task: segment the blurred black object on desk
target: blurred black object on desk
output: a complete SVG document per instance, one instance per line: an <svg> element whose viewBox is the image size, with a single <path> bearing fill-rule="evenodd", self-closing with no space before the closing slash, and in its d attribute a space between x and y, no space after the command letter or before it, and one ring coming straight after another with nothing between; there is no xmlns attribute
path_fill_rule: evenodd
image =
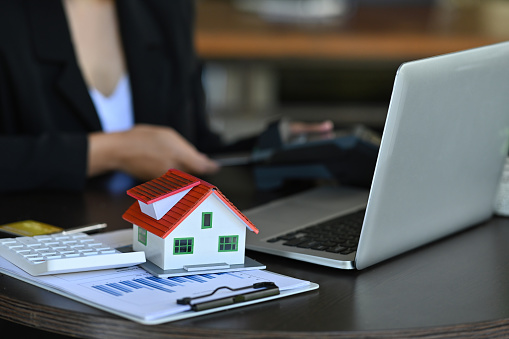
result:
<svg viewBox="0 0 509 339"><path fill-rule="evenodd" d="M215 159L225 166L252 164L257 189L269 190L280 188L287 180L306 180L327 179L334 180L341 184L363 187L369 187L373 176L380 142L380 137L364 126L356 126L350 129L336 131L331 133L291 135L288 130L288 124L285 120L272 123L260 136L254 149L250 154L229 156Z"/></svg>

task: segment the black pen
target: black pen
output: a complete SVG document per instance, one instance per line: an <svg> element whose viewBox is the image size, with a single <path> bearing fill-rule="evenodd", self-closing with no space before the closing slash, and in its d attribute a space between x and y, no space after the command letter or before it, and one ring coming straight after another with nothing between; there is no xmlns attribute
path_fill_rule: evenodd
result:
<svg viewBox="0 0 509 339"><path fill-rule="evenodd" d="M265 290L256 291L218 299L194 304L191 305L191 309L194 311L201 311L213 308L217 308L220 307L248 301L259 299L267 297L274 295L278 295L280 292L278 288L263 289Z"/></svg>
<svg viewBox="0 0 509 339"><path fill-rule="evenodd" d="M193 304L191 306L191 310L196 311L201 311L209 309L216 308L224 306L231 305L235 303L235 302L233 295L232 297L228 297L199 303Z"/></svg>
<svg viewBox="0 0 509 339"><path fill-rule="evenodd" d="M279 288L272 282L260 282L252 285L238 288L231 288L227 286L219 287L210 294L194 297L195 298L189 297L176 300L178 304L186 305L190 305L192 311L200 311L234 304L263 298L279 294L280 292ZM193 304L192 300L198 299L211 296L221 289L228 289L232 291L236 291L249 288L253 288L257 290L250 292L202 302Z"/></svg>

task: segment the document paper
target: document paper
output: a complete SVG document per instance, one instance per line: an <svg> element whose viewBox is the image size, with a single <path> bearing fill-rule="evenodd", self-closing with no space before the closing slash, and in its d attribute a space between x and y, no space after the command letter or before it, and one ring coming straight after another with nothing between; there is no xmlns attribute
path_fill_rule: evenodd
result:
<svg viewBox="0 0 509 339"><path fill-rule="evenodd" d="M0 256L0 272L56 293L143 324L157 324L186 318L290 295L317 288L316 284L310 282L281 275L263 270L258 270L213 274L195 275L182 277L162 278L155 277L144 270L136 266L124 268L36 277L29 275ZM190 311L190 305L178 305L175 300L186 297L194 297L207 294L218 287L225 286L233 288L249 286L262 281L273 281L279 288L282 294L262 299L221 307L199 312ZM113 245L126 245L118 239L130 239L123 233L116 233L114 238L108 240L107 236L101 241ZM236 294L224 289L219 291L208 299L214 299ZM244 293L252 291L244 289Z"/></svg>

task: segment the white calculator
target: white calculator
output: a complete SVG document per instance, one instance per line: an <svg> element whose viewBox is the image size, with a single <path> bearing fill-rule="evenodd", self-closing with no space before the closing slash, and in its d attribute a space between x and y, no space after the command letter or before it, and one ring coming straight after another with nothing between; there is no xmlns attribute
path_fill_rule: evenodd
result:
<svg viewBox="0 0 509 339"><path fill-rule="evenodd" d="M91 236L84 233L68 234L59 234L42 235L31 237L21 237L0 239L0 255L33 276L105 269L131 266L146 262L145 254L143 251L123 253L109 246L97 241Z"/></svg>

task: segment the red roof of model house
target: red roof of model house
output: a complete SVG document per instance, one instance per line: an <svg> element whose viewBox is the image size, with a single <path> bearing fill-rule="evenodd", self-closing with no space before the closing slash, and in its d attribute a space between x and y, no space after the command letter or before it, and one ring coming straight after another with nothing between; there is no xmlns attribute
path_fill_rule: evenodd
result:
<svg viewBox="0 0 509 339"><path fill-rule="evenodd" d="M175 169L171 169L162 176L127 190L127 194L141 202L148 205L166 198L189 190L186 194L175 203L171 209L158 220L142 211L139 202L134 203L123 215L123 219L140 227L162 238L167 236L205 199L211 194L215 194L219 198L242 220L251 231L258 233L258 229L214 186L187 173Z"/></svg>

